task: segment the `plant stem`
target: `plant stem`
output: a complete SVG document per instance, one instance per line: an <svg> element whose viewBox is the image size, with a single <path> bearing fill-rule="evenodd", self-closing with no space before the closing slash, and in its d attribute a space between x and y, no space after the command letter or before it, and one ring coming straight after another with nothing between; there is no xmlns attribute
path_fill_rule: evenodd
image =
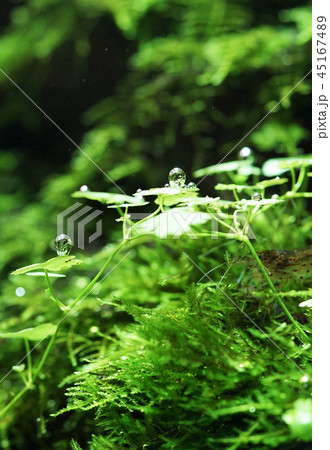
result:
<svg viewBox="0 0 330 450"><path fill-rule="evenodd" d="M295 189L296 181L296 177L295 172L293 168L290 168L290 171L292 179L292 189L290 190L294 190Z"/></svg>
<svg viewBox="0 0 330 450"><path fill-rule="evenodd" d="M236 201L240 201L240 198L239 197L236 189L234 189L233 192L234 197Z"/></svg>
<svg viewBox="0 0 330 450"><path fill-rule="evenodd" d="M263 265L259 257L249 239L246 235L244 241L248 246L252 254L256 260L260 268L268 283L272 290L276 295L277 300L280 305L289 319L295 327L305 339L309 342L311 342L309 338L296 321L292 316L280 296L277 295L277 291L267 271Z"/></svg>
<svg viewBox="0 0 330 450"><path fill-rule="evenodd" d="M27 357L27 367L28 379L28 383L31 384L32 382L32 365L31 352L29 342L27 339L24 339L25 346Z"/></svg>
<svg viewBox="0 0 330 450"><path fill-rule="evenodd" d="M299 173L298 179L293 188L293 191L296 192L299 190L304 180L306 172L306 167L304 166L302 166Z"/></svg>
<svg viewBox="0 0 330 450"><path fill-rule="evenodd" d="M61 322L60 322L56 329L55 333L52 336L41 359L34 374L32 378L32 384L34 383L42 368L54 343L61 324Z"/></svg>
<svg viewBox="0 0 330 450"><path fill-rule="evenodd" d="M45 275L45 276L48 288L52 298L62 311L64 311L68 309L68 307L61 302L56 296L50 281L48 274L48 270L46 268L44 269Z"/></svg>
<svg viewBox="0 0 330 450"><path fill-rule="evenodd" d="M0 412L0 417L6 413L20 398L24 395L26 391L30 389L31 386L26 386L7 404Z"/></svg>
<svg viewBox="0 0 330 450"><path fill-rule="evenodd" d="M100 270L90 283L88 285L76 298L71 304L68 309L71 310L76 306L78 302L86 296L92 289L95 284L102 275L113 259L116 255L124 246L128 245L133 241L140 238L147 236L151 236L147 234L142 234L144 235L140 235L134 236L121 242L114 251L109 257Z"/></svg>
<svg viewBox="0 0 330 450"><path fill-rule="evenodd" d="M69 308L71 311L83 297L89 293L91 289L104 272L114 257L121 249L123 247L128 243L131 241L129 240L125 240L127 241L122 241L112 254L109 257L100 270L90 283L87 286L76 298L71 304Z"/></svg>

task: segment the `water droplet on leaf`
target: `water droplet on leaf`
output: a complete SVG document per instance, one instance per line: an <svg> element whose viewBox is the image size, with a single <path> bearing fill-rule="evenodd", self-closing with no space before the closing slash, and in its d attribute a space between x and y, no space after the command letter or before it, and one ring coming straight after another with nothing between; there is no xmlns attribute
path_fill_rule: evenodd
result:
<svg viewBox="0 0 330 450"><path fill-rule="evenodd" d="M164 186L165 188L169 188L170 186L167 182Z"/></svg>
<svg viewBox="0 0 330 450"><path fill-rule="evenodd" d="M68 235L64 234L59 234L54 241L55 248L57 252L58 256L63 256L68 255L71 251L73 245L71 239Z"/></svg>
<svg viewBox="0 0 330 450"><path fill-rule="evenodd" d="M84 192L88 191L88 186L87 185L83 185L80 187L80 191L83 192Z"/></svg>
<svg viewBox="0 0 330 450"><path fill-rule="evenodd" d="M277 194L273 194L271 198L274 199L279 199L279 195Z"/></svg>
<svg viewBox="0 0 330 450"><path fill-rule="evenodd" d="M141 196L142 189L139 188L134 195L135 195L137 199L142 200L143 198L142 194Z"/></svg>
<svg viewBox="0 0 330 450"><path fill-rule="evenodd" d="M186 175L184 171L180 168L173 168L169 173L169 181L170 187L175 188L180 188L184 187L186 179Z"/></svg>
<svg viewBox="0 0 330 450"><path fill-rule="evenodd" d="M187 186L186 184L186 188L190 189L197 188L197 185L193 182L189 182Z"/></svg>
<svg viewBox="0 0 330 450"><path fill-rule="evenodd" d="M253 200L258 201L262 200L262 195L259 193L254 193L251 198Z"/></svg>

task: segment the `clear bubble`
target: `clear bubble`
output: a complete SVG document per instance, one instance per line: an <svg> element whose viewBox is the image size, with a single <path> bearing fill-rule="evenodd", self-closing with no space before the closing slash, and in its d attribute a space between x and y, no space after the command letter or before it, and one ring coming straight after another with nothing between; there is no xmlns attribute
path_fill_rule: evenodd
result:
<svg viewBox="0 0 330 450"><path fill-rule="evenodd" d="M186 179L186 175L184 171L180 168L176 168L178 167L174 168L169 172L169 181L170 187L175 188L180 188L184 187Z"/></svg>
<svg viewBox="0 0 330 450"><path fill-rule="evenodd" d="M246 159L252 157L253 157L253 152L251 148L247 147L243 147L238 153L239 158L242 159Z"/></svg>
<svg viewBox="0 0 330 450"><path fill-rule="evenodd" d="M256 409L254 406L251 406L249 409L250 412L253 413L257 410Z"/></svg>
<svg viewBox="0 0 330 450"><path fill-rule="evenodd" d="M87 190L89 189L87 185L83 185L80 187L80 191L83 192L89 191Z"/></svg>
<svg viewBox="0 0 330 450"><path fill-rule="evenodd" d="M275 200L279 199L279 195L277 194L273 194L271 197L271 199L277 199Z"/></svg>
<svg viewBox="0 0 330 450"><path fill-rule="evenodd" d="M170 186L167 182L164 186L165 188L169 188Z"/></svg>
<svg viewBox="0 0 330 450"><path fill-rule="evenodd" d="M73 245L71 239L68 235L64 234L59 234L54 241L55 248L58 256L64 256L68 255L71 251Z"/></svg>
<svg viewBox="0 0 330 450"><path fill-rule="evenodd" d="M134 194L137 199L142 200L143 198L142 193L141 195L142 189L138 188L140 189L137 189L136 193Z"/></svg>
<svg viewBox="0 0 330 450"><path fill-rule="evenodd" d="M16 296L21 297L23 297L25 294L25 289L22 287L18 287L15 292Z"/></svg>
<svg viewBox="0 0 330 450"><path fill-rule="evenodd" d="M186 186L186 188L190 189L197 188L197 185L193 182L189 182Z"/></svg>
<svg viewBox="0 0 330 450"><path fill-rule="evenodd" d="M251 198L253 200L258 201L262 200L262 195L259 193L254 193Z"/></svg>

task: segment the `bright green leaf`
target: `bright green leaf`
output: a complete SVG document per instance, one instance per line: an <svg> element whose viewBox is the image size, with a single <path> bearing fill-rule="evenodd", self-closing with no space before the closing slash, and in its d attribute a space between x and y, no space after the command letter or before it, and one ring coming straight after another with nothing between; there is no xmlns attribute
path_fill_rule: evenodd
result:
<svg viewBox="0 0 330 450"><path fill-rule="evenodd" d="M277 158L268 160L264 163L262 168L262 172L265 176L270 177L277 176L291 169L299 168L304 166L307 167L312 164L312 155L303 155L305 156L282 158Z"/></svg>
<svg viewBox="0 0 330 450"><path fill-rule="evenodd" d="M35 327L29 328L15 332L8 332L0 333L0 338L17 338L26 339L34 341L39 341L45 338L54 334L56 330L56 326L51 323L46 323Z"/></svg>
<svg viewBox="0 0 330 450"><path fill-rule="evenodd" d="M144 201L137 197L114 193L113 193L86 191L85 192L77 191L72 194L72 197L77 198L84 198L101 202L109 205L111 204L115 204L119 205L128 203L129 204L140 204Z"/></svg>
<svg viewBox="0 0 330 450"><path fill-rule="evenodd" d="M35 270L39 270L46 269L52 271L60 271L64 269L67 269L74 265L81 264L83 261L76 259L74 255L69 256L60 256L50 259L46 262L34 264L20 268L11 273L11 275L20 275Z"/></svg>

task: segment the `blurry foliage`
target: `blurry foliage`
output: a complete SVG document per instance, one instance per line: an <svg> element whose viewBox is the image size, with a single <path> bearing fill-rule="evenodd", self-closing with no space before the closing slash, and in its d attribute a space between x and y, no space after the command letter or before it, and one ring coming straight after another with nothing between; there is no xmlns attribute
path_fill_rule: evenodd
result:
<svg viewBox="0 0 330 450"><path fill-rule="evenodd" d="M0 155L1 207L1 332L13 332L58 321L57 304L50 302L40 277L7 277L12 270L53 257L57 214L75 202L70 196L85 183L94 191L119 192L89 159L93 161L128 194L164 184L169 169L179 165L189 173L218 162L234 148L226 160L236 160L237 144L274 106L274 111L240 144L254 147L256 168L274 156L298 156L310 152L309 111L310 79L298 83L309 72L311 39L311 6L300 1L286 2L187 0L29 0L3 2L2 34L0 38L0 67L81 147L83 154L0 72L0 129L3 136ZM10 410L1 423L0 436L2 448L42 448L67 449L72 437L72 448L178 448L267 448L301 449L309 439L309 423L302 423L309 414L309 384L301 381L301 372L272 347L210 283L195 284L203 275L181 254L184 250L207 271L225 262L225 253L234 254L239 246L231 242L182 239L136 246L120 267L86 298L61 331L34 390ZM258 249L303 247L310 242L311 223L307 199L289 199L282 205L256 217L253 229L258 237ZM72 300L86 285L116 246L122 230L113 211L104 207L102 239L75 253L85 264L72 268L66 277L56 279L55 288L61 298ZM235 271L224 284L233 298L242 303L269 334L304 370L308 370L310 348L299 345L290 324L283 328L281 318L271 319L274 309L272 298L248 296L244 286L238 290ZM1 340L2 376L26 353L20 338ZM254 184L244 173L233 181L230 172L210 176L201 185L202 192L214 196L215 176L218 183ZM23 385L19 372L14 371L1 384L0 402L6 404ZM289 298L288 305L309 329L309 313L297 309L297 298ZM64 381L71 384L69 408L76 412L53 417L49 416L66 407ZM286 184L266 191L283 195L290 189ZM45 346L44 341L32 354L33 360L39 361ZM27 293L22 297L15 296L15 289L22 285ZM231 192L220 192L222 200L230 198ZM308 191L308 181L304 180L303 190Z"/></svg>

